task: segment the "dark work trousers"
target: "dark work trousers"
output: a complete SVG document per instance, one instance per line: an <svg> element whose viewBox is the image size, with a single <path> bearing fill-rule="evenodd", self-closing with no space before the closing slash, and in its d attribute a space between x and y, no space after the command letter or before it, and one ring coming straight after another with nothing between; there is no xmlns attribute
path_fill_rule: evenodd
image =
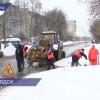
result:
<svg viewBox="0 0 100 100"><path fill-rule="evenodd" d="M72 61L71 66L75 66L73 65L78 66L78 62L79 58L75 55L72 55Z"/></svg>
<svg viewBox="0 0 100 100"><path fill-rule="evenodd" d="M48 64L48 60L47 56L44 56L43 61L43 67L46 67Z"/></svg>
<svg viewBox="0 0 100 100"><path fill-rule="evenodd" d="M47 69L50 70L50 66L54 67L52 68L55 69L54 62L54 58L50 59L48 59L48 65Z"/></svg>
<svg viewBox="0 0 100 100"><path fill-rule="evenodd" d="M22 60L17 60L17 65L19 73L20 71L21 73L24 67L24 59L20 59Z"/></svg>

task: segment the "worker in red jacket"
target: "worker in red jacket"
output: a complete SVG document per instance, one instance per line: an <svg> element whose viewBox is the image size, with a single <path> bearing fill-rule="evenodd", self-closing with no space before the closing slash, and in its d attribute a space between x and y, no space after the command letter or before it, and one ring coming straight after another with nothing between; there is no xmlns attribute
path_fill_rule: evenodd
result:
<svg viewBox="0 0 100 100"><path fill-rule="evenodd" d="M78 61L83 55L87 61L87 57L84 53L84 49L79 49L75 51L72 55L72 61L71 66L75 66L73 65L78 66Z"/></svg>
<svg viewBox="0 0 100 100"><path fill-rule="evenodd" d="M89 51L88 56L88 58L91 63L91 65L96 65L97 63L97 55L99 55L99 51L95 48L94 44Z"/></svg>

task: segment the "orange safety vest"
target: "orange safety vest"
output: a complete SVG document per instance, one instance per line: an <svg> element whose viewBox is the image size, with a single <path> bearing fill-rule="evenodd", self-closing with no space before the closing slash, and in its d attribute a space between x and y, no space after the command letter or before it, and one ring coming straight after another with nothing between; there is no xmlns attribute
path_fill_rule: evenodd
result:
<svg viewBox="0 0 100 100"><path fill-rule="evenodd" d="M46 49L44 55L46 56L47 55L47 51Z"/></svg>
<svg viewBox="0 0 100 100"><path fill-rule="evenodd" d="M27 49L26 52L24 48L23 49L23 56L24 58L27 53Z"/></svg>
<svg viewBox="0 0 100 100"><path fill-rule="evenodd" d="M51 48L50 49L48 50L45 51L45 56L46 54L48 58L49 59L55 58L54 57L54 55ZM51 54L47 55L49 53L49 50L50 50L51 52Z"/></svg>
<svg viewBox="0 0 100 100"><path fill-rule="evenodd" d="M50 59L54 58L53 51L49 56L48 54L48 59Z"/></svg>
<svg viewBox="0 0 100 100"><path fill-rule="evenodd" d="M78 50L77 50L72 54L76 55L79 59L80 58L83 56L79 53L84 51L80 49Z"/></svg>

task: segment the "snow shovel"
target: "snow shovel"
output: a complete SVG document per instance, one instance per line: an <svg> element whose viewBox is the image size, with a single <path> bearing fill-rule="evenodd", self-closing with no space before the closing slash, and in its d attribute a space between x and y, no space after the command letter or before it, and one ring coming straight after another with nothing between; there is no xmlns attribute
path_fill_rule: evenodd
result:
<svg viewBox="0 0 100 100"><path fill-rule="evenodd" d="M99 64L99 53L98 55L98 66Z"/></svg>
<svg viewBox="0 0 100 100"><path fill-rule="evenodd" d="M83 66L79 63L78 61L78 65Z"/></svg>
<svg viewBox="0 0 100 100"><path fill-rule="evenodd" d="M82 66L79 62L78 65ZM84 64L84 66L87 66L87 64Z"/></svg>

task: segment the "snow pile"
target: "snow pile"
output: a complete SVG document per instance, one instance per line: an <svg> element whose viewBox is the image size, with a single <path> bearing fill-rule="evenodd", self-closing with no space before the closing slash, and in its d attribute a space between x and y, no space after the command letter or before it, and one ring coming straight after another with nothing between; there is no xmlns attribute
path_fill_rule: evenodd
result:
<svg viewBox="0 0 100 100"><path fill-rule="evenodd" d="M15 52L16 48L10 43L7 44L9 45L5 48L4 49L4 44L1 44L1 51L3 51L5 57L6 56L10 56L15 55Z"/></svg>
<svg viewBox="0 0 100 100"><path fill-rule="evenodd" d="M75 44L71 41L67 41L69 42L64 42L63 45L66 45Z"/></svg>
<svg viewBox="0 0 100 100"><path fill-rule="evenodd" d="M100 78L99 80L100 72L100 66L84 66L82 67L71 67L61 68L53 70L42 72L35 74L30 75L25 78L42 78L38 85L35 87L10 87L3 90L2 91L0 94L0 100L20 100L20 96L22 100L27 100L33 98L34 98L34 100L69 100L99 100L100 98L100 93L99 95L100 87Z"/></svg>
<svg viewBox="0 0 100 100"><path fill-rule="evenodd" d="M75 44L80 43L85 43L87 41L67 41L63 43L63 46ZM88 42L89 44L89 41Z"/></svg>
<svg viewBox="0 0 100 100"><path fill-rule="evenodd" d="M6 41L22 41L18 38L6 38ZM4 39L0 40L0 41L4 41Z"/></svg>
<svg viewBox="0 0 100 100"><path fill-rule="evenodd" d="M4 54L4 56L14 56L15 54L16 48L10 43L8 43L6 48L4 48L4 44L1 44L1 49L0 52L1 50ZM32 47L31 45L26 45L24 46L29 48L28 49Z"/></svg>

